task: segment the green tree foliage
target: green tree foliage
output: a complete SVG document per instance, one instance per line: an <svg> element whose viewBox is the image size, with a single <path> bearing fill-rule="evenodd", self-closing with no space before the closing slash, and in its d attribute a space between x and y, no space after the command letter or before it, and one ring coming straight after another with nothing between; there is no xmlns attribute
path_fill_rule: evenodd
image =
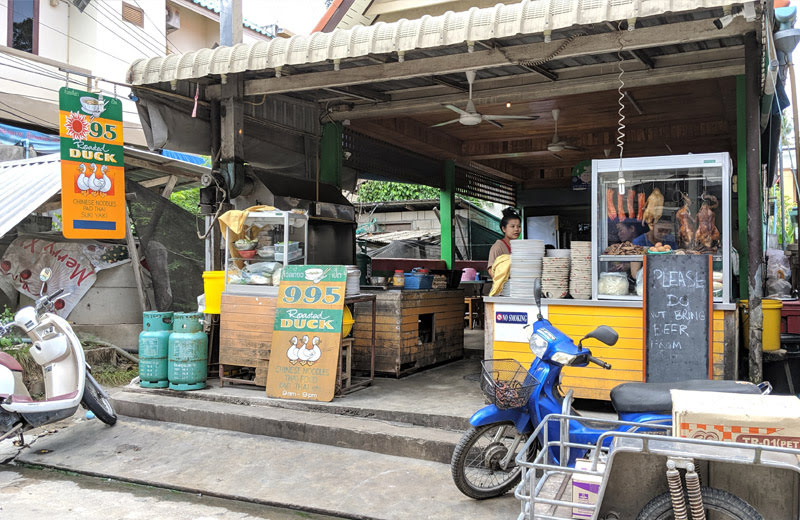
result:
<svg viewBox="0 0 800 520"><path fill-rule="evenodd" d="M194 215L197 215L199 211L199 187L173 192L170 196L170 201Z"/></svg>
<svg viewBox="0 0 800 520"><path fill-rule="evenodd" d="M359 185L357 193L359 202L380 202L406 200L416 200L439 199L439 190L436 188L414 184L410 184L394 182L374 181L367 181Z"/></svg>

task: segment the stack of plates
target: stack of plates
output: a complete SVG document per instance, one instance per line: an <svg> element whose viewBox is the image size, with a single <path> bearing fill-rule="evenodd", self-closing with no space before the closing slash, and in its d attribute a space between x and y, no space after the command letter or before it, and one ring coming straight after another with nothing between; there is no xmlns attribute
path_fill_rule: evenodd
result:
<svg viewBox="0 0 800 520"><path fill-rule="evenodd" d="M587 241L573 241L571 244L571 265L569 287L569 291L573 298L578 299L591 299L592 274L591 253L591 242Z"/></svg>
<svg viewBox="0 0 800 520"><path fill-rule="evenodd" d="M569 257L546 257L543 259L542 282L543 297L556 299L565 298L569 289L569 281L570 261Z"/></svg>
<svg viewBox="0 0 800 520"><path fill-rule="evenodd" d="M499 296L506 297L511 297L511 293L512 281L507 279L500 293L499 292Z"/></svg>
<svg viewBox="0 0 800 520"><path fill-rule="evenodd" d="M513 282L510 292L512 297L533 297L533 292L534 280L542 277L542 260L545 254L544 241L532 239L533 240L517 240L512 243L511 263L510 278Z"/></svg>
<svg viewBox="0 0 800 520"><path fill-rule="evenodd" d="M360 277L361 273L359 269L358 269L353 266L347 266L347 274L345 292L345 296L351 296L356 295L360 293Z"/></svg>
<svg viewBox="0 0 800 520"><path fill-rule="evenodd" d="M547 249L546 252L546 257L554 257L569 258L571 255L571 249Z"/></svg>

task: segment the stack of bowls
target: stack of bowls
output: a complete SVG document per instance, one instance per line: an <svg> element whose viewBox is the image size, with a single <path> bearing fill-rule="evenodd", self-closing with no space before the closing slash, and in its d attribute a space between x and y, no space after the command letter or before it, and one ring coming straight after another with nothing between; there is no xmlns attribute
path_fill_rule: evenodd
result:
<svg viewBox="0 0 800 520"><path fill-rule="evenodd" d="M587 241L573 241L571 244L571 261L569 291L573 298L578 299L591 299L592 277L591 248L591 242Z"/></svg>
<svg viewBox="0 0 800 520"><path fill-rule="evenodd" d="M345 296L351 296L356 295L360 293L360 279L361 273L359 269L355 266L347 266L347 274L345 292Z"/></svg>
<svg viewBox="0 0 800 520"><path fill-rule="evenodd" d="M510 289L511 297L533 297L534 280L542 277L542 260L545 254L544 241L532 239L530 240L517 240L512 242L510 278L512 285Z"/></svg>
<svg viewBox="0 0 800 520"><path fill-rule="evenodd" d="M542 282L542 292L544 297L555 299L565 298L568 294L569 286L570 257L546 257L543 259Z"/></svg>

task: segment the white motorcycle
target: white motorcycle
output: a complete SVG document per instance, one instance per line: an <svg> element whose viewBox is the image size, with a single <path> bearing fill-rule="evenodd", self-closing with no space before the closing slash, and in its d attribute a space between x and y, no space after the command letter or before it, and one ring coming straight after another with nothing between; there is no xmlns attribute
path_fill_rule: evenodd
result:
<svg viewBox="0 0 800 520"><path fill-rule="evenodd" d="M17 312L12 322L5 324L0 323L0 337L8 334L14 325L28 335L32 343L30 350L31 357L43 368L45 395L44 400L33 400L24 384L22 366L9 354L0 351L0 441L17 434L20 436L20 444L24 446L23 433L30 429L70 417L75 413L80 405L94 413L97 418L109 425L115 424L116 416L108 396L92 376L85 360L83 348L68 322L54 313L48 312L63 292L63 288L48 296L43 296L46 282L52 273L48 267L39 274L42 285L40 297L32 306L24 307Z"/></svg>

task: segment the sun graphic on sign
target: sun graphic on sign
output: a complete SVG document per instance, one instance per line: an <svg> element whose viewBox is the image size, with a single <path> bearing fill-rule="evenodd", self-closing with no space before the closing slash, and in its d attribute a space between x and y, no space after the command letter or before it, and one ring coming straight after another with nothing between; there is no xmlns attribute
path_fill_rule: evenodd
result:
<svg viewBox="0 0 800 520"><path fill-rule="evenodd" d="M78 113L74 112L70 112L66 119L64 124L67 135L71 138L81 141L85 140L89 133L89 124L86 118Z"/></svg>

